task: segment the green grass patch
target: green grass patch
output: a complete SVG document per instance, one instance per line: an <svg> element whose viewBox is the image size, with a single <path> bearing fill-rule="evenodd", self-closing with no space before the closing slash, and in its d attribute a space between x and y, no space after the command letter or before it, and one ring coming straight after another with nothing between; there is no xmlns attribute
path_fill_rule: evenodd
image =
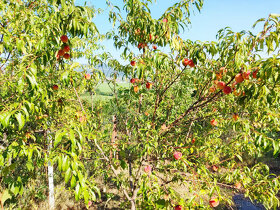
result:
<svg viewBox="0 0 280 210"><path fill-rule="evenodd" d="M95 94L93 96L93 100L99 100L104 101L109 100L113 98L113 92L111 88L109 88L113 86L111 84L110 87L108 83L101 83L101 84L97 86L95 90ZM86 101L91 102L91 97L89 92L86 92L81 95L81 99ZM118 83L116 88L118 89L121 88L129 88L130 83Z"/></svg>

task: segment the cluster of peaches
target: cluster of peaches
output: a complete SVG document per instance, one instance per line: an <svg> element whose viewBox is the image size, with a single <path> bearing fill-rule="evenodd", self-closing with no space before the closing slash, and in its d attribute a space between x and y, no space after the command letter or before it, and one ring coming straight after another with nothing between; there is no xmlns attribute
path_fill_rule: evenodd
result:
<svg viewBox="0 0 280 210"><path fill-rule="evenodd" d="M209 200L209 204L213 209L213 207L217 207L219 205L219 201L217 197L213 197ZM178 151L176 151L173 153L173 157L176 159L174 160L178 160L182 158L182 153ZM176 205L174 209L177 210L183 210L183 206L179 205ZM212 170L216 172L218 169L218 167L214 165L212 168ZM235 185L235 186L238 190L241 186L239 186L241 184L239 183L238 183L239 185ZM195 143L195 138L194 138L190 141L193 143Z"/></svg>
<svg viewBox="0 0 280 210"><path fill-rule="evenodd" d="M183 66L186 66L184 67L188 66L193 67L191 68L195 67L195 65L193 61L194 60L190 60L186 58L185 57L182 61Z"/></svg>
<svg viewBox="0 0 280 210"><path fill-rule="evenodd" d="M216 80L214 81L215 85L211 86L209 90L212 93L216 91L216 87L221 90L223 90L224 94L230 94L232 91L235 96L239 96L241 93L236 91L235 85L238 84L242 83L245 80L249 80L250 78L251 71L246 71L248 72L238 73L235 77L235 81L232 85L232 87L228 86L225 82ZM221 67L220 70L220 72L216 74L216 78L219 79L221 79L223 75L223 74L227 72L227 70L225 67ZM257 78L257 76L258 70L254 70L256 71L252 72L252 76L253 78ZM243 95L245 94L244 92Z"/></svg>
<svg viewBox="0 0 280 210"><path fill-rule="evenodd" d="M148 46L147 43L142 43L141 41L138 45L138 49L140 50L146 48ZM153 35L151 34L149 34L149 41L153 41L151 40L156 39L159 37L157 36L153 37ZM151 47L155 50L157 50L157 46L155 45L154 45Z"/></svg>
<svg viewBox="0 0 280 210"><path fill-rule="evenodd" d="M63 43L60 50L58 52L56 56L58 60L62 57L66 59L70 59L70 53L69 55L70 49L70 48L68 44L67 45L68 39L67 35L62 35L60 38L60 39Z"/></svg>
<svg viewBox="0 0 280 210"><path fill-rule="evenodd" d="M139 85L140 85L144 82L142 81L137 78L133 78L131 79L130 80L130 84L131 82L134 86L135 84L134 88L134 92L137 93L139 90ZM151 89L152 87L152 83L151 83L147 81L146 83L146 87L147 89Z"/></svg>
<svg viewBox="0 0 280 210"><path fill-rule="evenodd" d="M211 197L210 201L209 199L209 204L213 209L213 207L217 207L219 204L219 199L216 197ZM178 160L182 158L182 153L178 151L176 151L173 153L173 157L176 159L174 160ZM144 167L144 172L148 174L150 174L152 170L152 167L149 165L148 165ZM182 210L184 209L182 205L177 205L173 208L176 210ZM191 142L193 143L195 142L195 138L194 140L193 138ZM216 170L214 170L215 168L212 169L215 171L217 171L217 167Z"/></svg>
<svg viewBox="0 0 280 210"><path fill-rule="evenodd" d="M141 42L138 45L138 49L143 49L148 46L147 43ZM157 36L158 35L154 36L151 34L149 34L149 38L148 38L150 42L156 41L155 40L159 37ZM141 32L141 31L139 28L135 30L134 33L137 36L141 35L142 39L144 35L143 36L143 32ZM162 21L165 25L168 21L165 17ZM157 50L157 46L155 45L154 45L151 47L155 50ZM124 28L127 30L125 26Z"/></svg>

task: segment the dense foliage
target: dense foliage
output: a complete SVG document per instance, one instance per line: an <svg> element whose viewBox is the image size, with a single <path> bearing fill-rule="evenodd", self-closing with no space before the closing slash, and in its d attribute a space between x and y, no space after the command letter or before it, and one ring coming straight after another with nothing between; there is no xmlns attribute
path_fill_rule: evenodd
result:
<svg viewBox="0 0 280 210"><path fill-rule="evenodd" d="M114 40L116 48L123 51L122 57L126 62L121 62L106 53L98 56L93 53L102 38L92 20L98 10L85 6L75 6L72 0L0 1L0 39L0 85L0 133L1 145L0 162L2 203L16 207L16 203L33 180L41 179L42 183L46 182L46 164L50 161L55 167L55 174L63 178L67 189L72 189L77 200L83 199L88 207L90 202L101 199L100 188L107 185L117 190L122 199L119 208L143 209L186 208L206 208L232 204L231 192L238 192L262 203L268 209L279 207L279 176L272 173L267 165L257 160L269 154L279 158L279 121L280 61L279 57L280 15L272 14L266 19L260 19L255 24L263 24L263 28L257 35L249 31L234 32L228 27L217 32L217 41L207 42L183 40L179 33L190 23L192 11L201 11L203 0L182 0L172 6L158 19L153 19L149 8L153 1L127 0L122 1L123 10L107 0L111 9L109 19L117 30L106 35ZM112 88L114 99L96 102L92 98L91 103L81 100L80 94L87 91L93 96L96 84L104 79ZM87 59L91 72L79 71L82 67L76 60L81 57ZM98 69L104 65L115 70L107 79ZM118 80L122 76L130 81L129 88L119 88ZM160 50L161 46L170 49L170 54Z"/></svg>

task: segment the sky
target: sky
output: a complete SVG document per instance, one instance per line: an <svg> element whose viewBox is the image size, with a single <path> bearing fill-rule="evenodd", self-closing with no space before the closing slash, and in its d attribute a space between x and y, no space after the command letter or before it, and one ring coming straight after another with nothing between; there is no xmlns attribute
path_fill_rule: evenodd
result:
<svg viewBox="0 0 280 210"><path fill-rule="evenodd" d="M206 41L215 41L218 30L229 26L233 31L250 30L255 32L261 30L261 25L254 30L252 29L252 25L260 18L267 18L270 13L280 14L280 0L204 0L204 5L200 13L197 11L191 15L191 26L179 35L184 39L190 39L193 41L197 40ZM97 26L101 33L105 33L112 28L111 23L108 22L108 9L105 3L105 0L76 0L76 4L82 5L86 2L87 5L92 5L96 8L101 8L104 10L104 14L99 15L93 20ZM179 0L158 0L151 6L152 16L154 18L159 18L164 11L175 3L179 2ZM120 52L114 49L113 42L111 41L105 41L104 44L114 57L119 57ZM114 3L119 3L123 0L110 0Z"/></svg>

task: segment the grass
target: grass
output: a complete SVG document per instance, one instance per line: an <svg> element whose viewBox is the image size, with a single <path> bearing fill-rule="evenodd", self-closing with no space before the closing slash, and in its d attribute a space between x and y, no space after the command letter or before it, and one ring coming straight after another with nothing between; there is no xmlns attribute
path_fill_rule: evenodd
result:
<svg viewBox="0 0 280 210"><path fill-rule="evenodd" d="M113 92L110 86L112 87L112 85L109 86L109 84L104 82L97 86L95 90L95 96L94 94L93 98L95 101L98 100L105 101L109 100L113 98ZM82 100L88 101L89 102L91 101L91 97L89 92L86 92L81 95ZM117 89L122 88L128 88L130 84L128 83L117 83Z"/></svg>

